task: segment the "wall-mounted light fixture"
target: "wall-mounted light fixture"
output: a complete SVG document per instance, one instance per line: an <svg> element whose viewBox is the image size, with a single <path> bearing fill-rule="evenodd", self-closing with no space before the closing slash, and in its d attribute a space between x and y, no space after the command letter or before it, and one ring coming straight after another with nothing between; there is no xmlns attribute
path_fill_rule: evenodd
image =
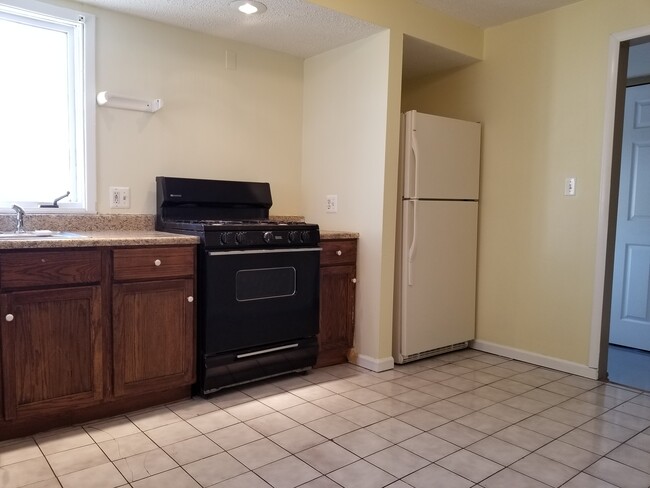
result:
<svg viewBox="0 0 650 488"><path fill-rule="evenodd" d="M98 105L102 106L146 112L155 112L161 109L163 105L162 99L144 100L121 96L107 91L103 91L98 93L96 98Z"/></svg>
<svg viewBox="0 0 650 488"><path fill-rule="evenodd" d="M237 0L228 4L232 7L247 15L264 13L267 9L266 5L258 1L250 0Z"/></svg>

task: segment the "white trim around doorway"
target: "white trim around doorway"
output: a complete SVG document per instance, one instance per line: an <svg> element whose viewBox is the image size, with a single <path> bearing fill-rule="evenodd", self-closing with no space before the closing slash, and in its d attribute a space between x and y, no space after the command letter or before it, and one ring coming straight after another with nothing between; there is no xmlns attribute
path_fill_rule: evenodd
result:
<svg viewBox="0 0 650 488"><path fill-rule="evenodd" d="M618 33L614 33L610 37L607 82L605 100L605 109L599 201L599 211L597 237L596 257L590 341L588 365L591 368L598 368L602 332L605 279L605 269L607 246L607 236L609 221L610 190L613 152L613 140L616 105L617 78L619 61L620 43L650 35L650 25Z"/></svg>

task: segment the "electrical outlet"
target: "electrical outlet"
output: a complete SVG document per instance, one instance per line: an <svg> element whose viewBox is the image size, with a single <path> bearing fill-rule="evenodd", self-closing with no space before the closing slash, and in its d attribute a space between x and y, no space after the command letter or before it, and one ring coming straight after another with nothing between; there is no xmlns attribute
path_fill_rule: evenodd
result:
<svg viewBox="0 0 650 488"><path fill-rule="evenodd" d="M130 208L130 187L109 187L110 204L110 208Z"/></svg>
<svg viewBox="0 0 650 488"><path fill-rule="evenodd" d="M326 212L329 213L337 213L338 211L337 199L337 195L327 195L326 198Z"/></svg>

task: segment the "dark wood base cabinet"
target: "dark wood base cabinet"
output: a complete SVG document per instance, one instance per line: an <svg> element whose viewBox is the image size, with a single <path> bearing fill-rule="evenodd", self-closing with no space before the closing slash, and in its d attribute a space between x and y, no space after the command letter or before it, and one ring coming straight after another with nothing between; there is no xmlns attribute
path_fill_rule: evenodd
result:
<svg viewBox="0 0 650 488"><path fill-rule="evenodd" d="M315 367L320 367L347 362L347 355L353 346L355 309L356 269L357 239L341 239L339 240L327 240L321 242L320 299L320 315L319 354Z"/></svg>
<svg viewBox="0 0 650 488"><path fill-rule="evenodd" d="M196 251L194 246L167 247L0 251L0 440L28 434L55 427L111 415L189 396L195 374L194 360L195 316L193 300Z"/></svg>

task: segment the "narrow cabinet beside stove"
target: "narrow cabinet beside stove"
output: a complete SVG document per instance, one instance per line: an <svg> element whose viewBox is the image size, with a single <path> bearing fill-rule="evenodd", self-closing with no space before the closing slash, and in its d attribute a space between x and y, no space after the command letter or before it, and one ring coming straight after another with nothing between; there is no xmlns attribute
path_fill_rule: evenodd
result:
<svg viewBox="0 0 650 488"><path fill-rule="evenodd" d="M113 296L114 396L143 393L193 383L195 379L194 350L195 346L194 323L194 260L195 248L185 247L162 248L113 249Z"/></svg>
<svg viewBox="0 0 650 488"><path fill-rule="evenodd" d="M315 368L346 362L348 353L353 346L354 333L356 278L357 239L336 239L334 240L322 240L320 244L322 248L320 270L320 310L319 353Z"/></svg>

